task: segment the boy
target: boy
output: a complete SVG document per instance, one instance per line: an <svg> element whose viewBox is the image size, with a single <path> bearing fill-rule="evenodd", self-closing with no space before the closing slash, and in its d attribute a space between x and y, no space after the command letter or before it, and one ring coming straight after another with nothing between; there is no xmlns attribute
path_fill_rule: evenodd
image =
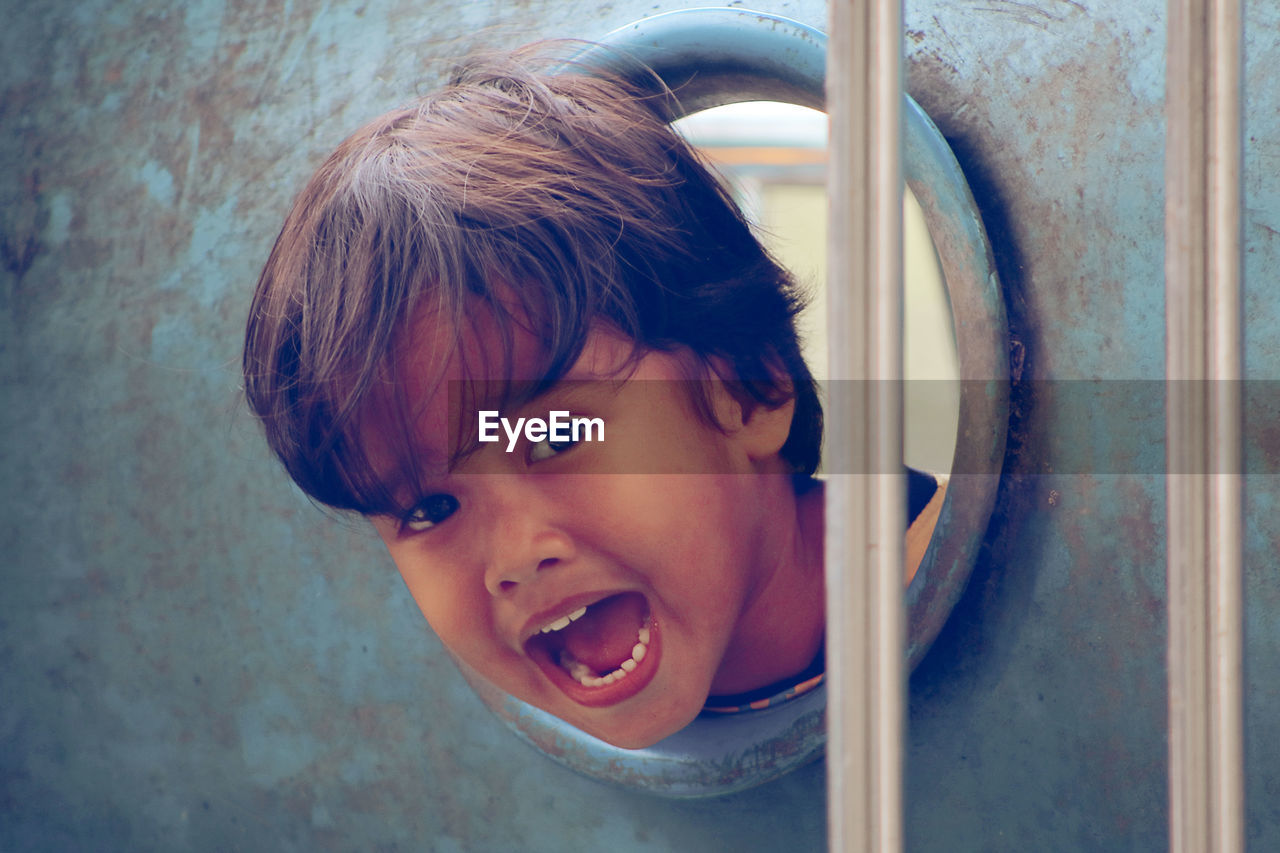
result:
<svg viewBox="0 0 1280 853"><path fill-rule="evenodd" d="M823 633L822 492L815 480L823 421L814 382L801 356L792 321L801 304L789 277L760 246L724 188L668 126L670 94L569 69L527 50L504 59L471 62L443 89L413 107L382 116L346 140L312 178L290 212L259 282L248 324L244 364L247 397L273 448L300 487L322 503L370 516L422 612L455 658L505 691L617 746L645 747L680 729L707 706L739 707L811 682L820 671Z"/></svg>

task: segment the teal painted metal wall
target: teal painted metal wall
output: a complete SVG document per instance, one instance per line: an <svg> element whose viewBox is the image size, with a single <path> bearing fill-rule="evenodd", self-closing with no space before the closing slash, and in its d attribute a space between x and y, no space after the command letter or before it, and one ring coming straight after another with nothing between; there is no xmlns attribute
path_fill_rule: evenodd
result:
<svg viewBox="0 0 1280 853"><path fill-rule="evenodd" d="M259 2L60 2L9 9L0 37L0 572L0 849L192 849L671 850L818 849L824 842L821 763L757 790L713 801L670 803L577 777L521 744L480 705L442 654L370 530L326 519L286 482L238 401L238 354L248 297L289 202L309 172L349 129L438 80L444 61L478 45L517 44L537 35L594 37L645 14L695 3ZM907 7L907 87L956 147L995 243L1015 340L1014 415L1004 480L986 551L954 616L912 680L907 775L908 848L922 850L1161 849L1165 847L1164 486L1149 457L1083 421L1063 390L1068 379L1157 380L1163 376L1163 4L1152 0L920 0ZM1249 2L1246 79L1246 373L1252 381L1280 380L1280 90L1280 11ZM1280 526L1275 473L1249 477L1246 510L1248 833L1253 850L1280 849ZM1264 412L1253 412L1249 448L1258 471L1274 472L1279 441ZM822 27L822 4L756 1L759 7ZM1049 471L1065 448L1086 451L1076 469Z"/></svg>

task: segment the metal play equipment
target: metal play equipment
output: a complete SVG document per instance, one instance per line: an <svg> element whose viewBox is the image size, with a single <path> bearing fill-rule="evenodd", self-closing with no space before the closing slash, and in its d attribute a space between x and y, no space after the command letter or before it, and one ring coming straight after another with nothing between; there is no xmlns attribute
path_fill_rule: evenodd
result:
<svg viewBox="0 0 1280 853"><path fill-rule="evenodd" d="M548 37L595 38L654 15L698 6L678 0L530 0L520 3L89 0L29 6L0 31L0 500L0 849L622 851L821 850L826 842L825 763L819 759L753 788L697 800L660 798L571 771L518 741L475 695L429 632L376 538L358 520L334 523L289 485L242 407L237 366L250 292L295 192L339 141L365 121L433 87L465 53ZM1007 322L1008 421L997 489L966 585L909 679L902 825L908 851L1165 850L1170 845L1166 559L1169 553L1164 436L1165 306L1166 3L1161 0L909 0L903 9L904 86L953 151L987 233ZM1280 501L1277 381L1280 377L1280 86L1280 7L1252 0L1243 4L1241 229L1243 386L1243 835L1248 850L1280 850ZM829 9L821 0L752 0L761 12L824 31Z"/></svg>

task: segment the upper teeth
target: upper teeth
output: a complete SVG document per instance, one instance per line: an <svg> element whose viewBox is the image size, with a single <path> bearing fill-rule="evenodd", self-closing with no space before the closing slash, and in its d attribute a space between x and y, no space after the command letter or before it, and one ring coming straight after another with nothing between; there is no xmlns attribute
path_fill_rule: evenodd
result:
<svg viewBox="0 0 1280 853"><path fill-rule="evenodd" d="M580 618L586 613L587 607L584 606L544 626L540 630L541 633L549 633L561 630L566 627L572 622Z"/></svg>

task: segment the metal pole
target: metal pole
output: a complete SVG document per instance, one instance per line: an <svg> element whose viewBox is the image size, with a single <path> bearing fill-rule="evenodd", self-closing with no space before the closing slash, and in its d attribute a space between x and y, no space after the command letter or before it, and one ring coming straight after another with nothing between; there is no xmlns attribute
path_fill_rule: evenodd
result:
<svg viewBox="0 0 1280 853"><path fill-rule="evenodd" d="M1241 232L1241 9L1239 0L1168 0L1166 222L1168 623L1170 848L1177 853L1243 851L1242 564Z"/></svg>
<svg viewBox="0 0 1280 853"><path fill-rule="evenodd" d="M902 320L902 176L900 150L902 36L900 0L832 0L828 48L827 101L831 120L829 286L830 391L828 405L831 440L828 458L827 536L828 806L829 846L832 851L897 851L902 849L902 744L904 713L903 516L901 432Z"/></svg>

